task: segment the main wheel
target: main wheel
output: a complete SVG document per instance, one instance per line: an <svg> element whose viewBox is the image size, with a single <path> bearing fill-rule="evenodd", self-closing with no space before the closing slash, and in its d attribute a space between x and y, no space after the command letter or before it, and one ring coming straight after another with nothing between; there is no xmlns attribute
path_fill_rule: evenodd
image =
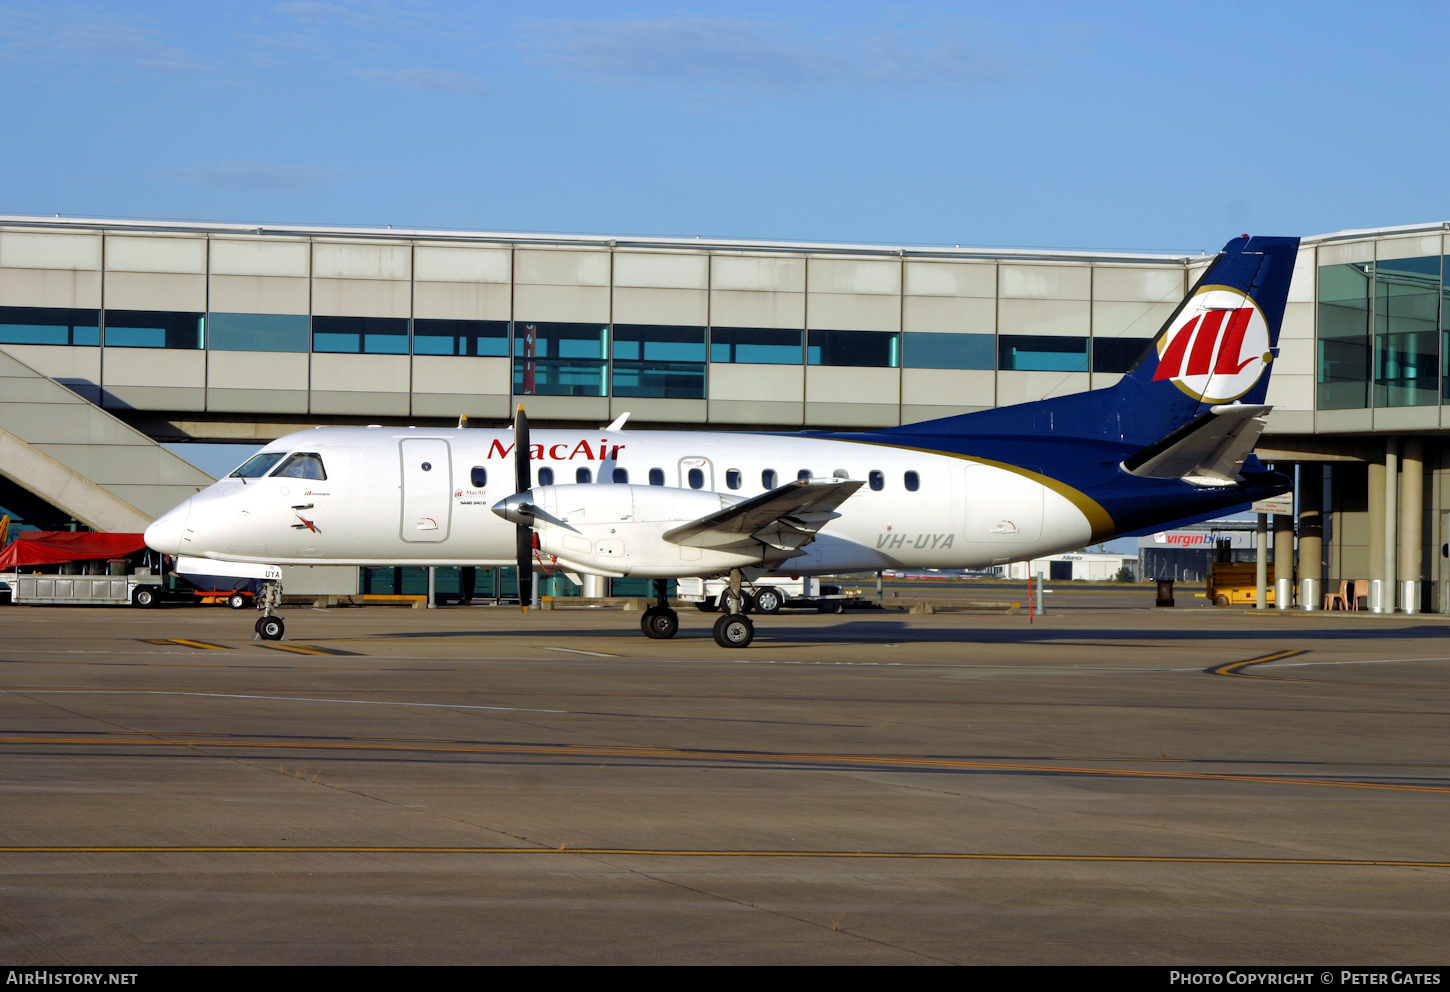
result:
<svg viewBox="0 0 1450 992"><path fill-rule="evenodd" d="M257 631L263 640L281 640L285 632L285 626L282 618L274 616L261 618L257 625Z"/></svg>
<svg viewBox="0 0 1450 992"><path fill-rule="evenodd" d="M149 608L155 606L158 601L158 597L155 588L146 586L140 586L135 589L132 598L132 604L137 607L142 608Z"/></svg>
<svg viewBox="0 0 1450 992"><path fill-rule="evenodd" d="M714 626L714 638L720 646L730 648L742 648L750 645L754 635L753 622L744 614L727 614L719 619Z"/></svg>
<svg viewBox="0 0 1450 992"><path fill-rule="evenodd" d="M249 605L247 597L238 591L230 595L226 601L228 606L234 609L242 609Z"/></svg>
<svg viewBox="0 0 1450 992"><path fill-rule="evenodd" d="M718 612L720 608L715 598L711 597L696 603L697 609L702 612L711 613Z"/></svg>
<svg viewBox="0 0 1450 992"><path fill-rule="evenodd" d="M776 614L783 606L783 597L779 590L772 587L765 587L756 591L754 598L754 611L764 614Z"/></svg>
<svg viewBox="0 0 1450 992"><path fill-rule="evenodd" d="M654 639L668 639L674 637L678 629L678 616L674 610L656 606L646 610L641 619L641 628L645 636Z"/></svg>

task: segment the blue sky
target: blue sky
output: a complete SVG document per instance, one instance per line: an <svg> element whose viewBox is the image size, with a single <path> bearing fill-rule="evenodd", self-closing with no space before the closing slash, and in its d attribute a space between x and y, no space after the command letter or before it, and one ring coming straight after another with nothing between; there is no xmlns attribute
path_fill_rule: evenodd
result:
<svg viewBox="0 0 1450 992"><path fill-rule="evenodd" d="M0 3L1 120L7 153L0 157L0 211L137 217L944 244L1212 250L1242 231L1291 234L1446 219L1444 170L1447 12L1441 4L1153 3L1149 4L647 3L521 5L293 0L280 3Z"/></svg>

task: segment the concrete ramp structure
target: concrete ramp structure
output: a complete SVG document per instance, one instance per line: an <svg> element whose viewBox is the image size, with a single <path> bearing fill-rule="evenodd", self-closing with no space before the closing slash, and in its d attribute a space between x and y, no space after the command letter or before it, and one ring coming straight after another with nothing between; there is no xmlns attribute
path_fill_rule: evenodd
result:
<svg viewBox="0 0 1450 992"><path fill-rule="evenodd" d="M70 389L0 350L0 476L80 523L97 531L140 532L156 517L215 480L207 474Z"/></svg>

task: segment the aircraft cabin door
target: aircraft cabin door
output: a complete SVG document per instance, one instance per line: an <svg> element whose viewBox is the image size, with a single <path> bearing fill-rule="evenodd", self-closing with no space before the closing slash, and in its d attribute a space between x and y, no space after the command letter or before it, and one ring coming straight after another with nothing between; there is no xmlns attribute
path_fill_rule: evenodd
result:
<svg viewBox="0 0 1450 992"><path fill-rule="evenodd" d="M408 438L400 441L402 506L400 534L403 541L413 543L437 543L447 540L451 521L452 491L450 445L446 440L435 438Z"/></svg>
<svg viewBox="0 0 1450 992"><path fill-rule="evenodd" d="M679 460L679 487L685 488L714 491L713 468L711 461L703 457L686 457Z"/></svg>

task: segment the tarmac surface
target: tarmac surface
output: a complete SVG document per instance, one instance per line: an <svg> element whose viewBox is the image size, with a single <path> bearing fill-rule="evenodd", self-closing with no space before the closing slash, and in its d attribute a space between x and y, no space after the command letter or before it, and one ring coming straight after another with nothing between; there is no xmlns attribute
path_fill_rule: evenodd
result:
<svg viewBox="0 0 1450 992"><path fill-rule="evenodd" d="M1450 904L1450 623L1437 616L1269 615L1205 608L1151 609L1151 589L1132 596L1054 594L1048 615L864 613L759 617L753 646L727 651L710 638L712 616L687 611L674 641L643 639L636 614L612 610L290 608L285 642L252 640L254 613L199 607L156 610L0 607L0 961L16 965L203 963L827 963L1444 964Z"/></svg>

